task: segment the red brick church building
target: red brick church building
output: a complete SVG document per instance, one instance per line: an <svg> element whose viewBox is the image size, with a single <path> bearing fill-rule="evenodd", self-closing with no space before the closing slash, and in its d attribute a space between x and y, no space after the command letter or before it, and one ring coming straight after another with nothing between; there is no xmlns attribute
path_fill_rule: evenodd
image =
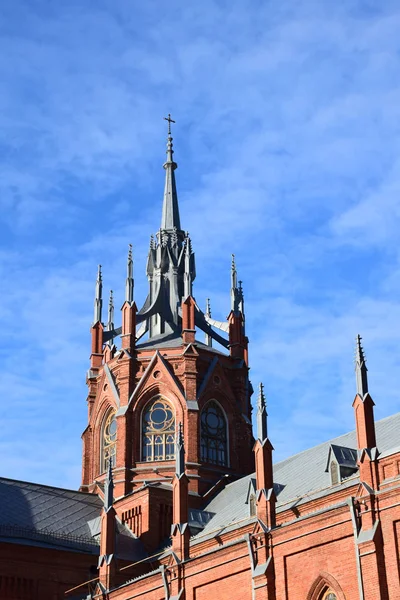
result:
<svg viewBox="0 0 400 600"><path fill-rule="evenodd" d="M83 433L82 485L79 492L0 478L0 599L9 600L75 598L121 600L365 600L400 600L400 413L375 423L361 338L356 340L356 392L354 400L355 430L273 465L273 426L269 431L263 385L259 385L255 433L253 438L250 379L243 292L233 260L231 272L231 307L226 321L215 321L208 306L204 313L194 299L195 260L191 240L181 227L176 186L172 139L169 128L161 227L151 240L146 269L150 292L140 311L135 303L132 254L129 248L124 302L121 309L121 327L115 325L113 297L103 320L102 272L98 268L88 384L88 424Z"/></svg>

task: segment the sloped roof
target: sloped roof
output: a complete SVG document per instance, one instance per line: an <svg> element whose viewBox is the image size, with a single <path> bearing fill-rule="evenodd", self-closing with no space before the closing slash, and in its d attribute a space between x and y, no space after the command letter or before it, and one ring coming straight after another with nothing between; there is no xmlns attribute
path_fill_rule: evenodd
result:
<svg viewBox="0 0 400 600"><path fill-rule="evenodd" d="M183 344L181 333L177 332L176 333L160 334L137 344L136 347L139 350L144 350L153 348L162 350L163 349L177 348ZM214 347L208 345L196 339L193 345L200 348L219 355L226 356L228 354Z"/></svg>
<svg viewBox="0 0 400 600"><path fill-rule="evenodd" d="M1 538L26 539L39 544L45 543L50 545L83 550L97 552L98 542L93 539L87 522L99 515L102 503L99 497L95 495L49 486L3 478L0 478L0 534Z"/></svg>
<svg viewBox="0 0 400 600"><path fill-rule="evenodd" d="M99 548L100 516L103 504L98 495L33 483L0 478L0 539L11 542L98 554ZM117 521L117 553L119 557L129 559L140 559L146 556L142 543L121 523Z"/></svg>
<svg viewBox="0 0 400 600"><path fill-rule="evenodd" d="M277 498L277 513L299 505L309 500L324 496L340 488L351 487L358 478L358 474L335 486L331 485L330 475L326 470L326 463L329 450L332 444L349 448L357 448L356 432L353 431L301 452L278 463L274 464L274 485ZM228 485L205 507L208 512L216 514L206 525L201 533L194 537L193 541L204 539L207 535L220 529L224 531L237 527L241 523L250 520L249 506L246 502L250 482L255 479L255 474L242 478ZM376 430L377 446L380 453L390 453L391 449L399 446L400 432L400 412L375 423Z"/></svg>

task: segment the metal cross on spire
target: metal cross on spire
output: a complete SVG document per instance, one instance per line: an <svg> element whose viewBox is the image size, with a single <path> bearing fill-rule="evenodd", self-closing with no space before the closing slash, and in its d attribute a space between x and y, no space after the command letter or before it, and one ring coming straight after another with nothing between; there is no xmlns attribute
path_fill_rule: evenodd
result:
<svg viewBox="0 0 400 600"><path fill-rule="evenodd" d="M165 119L168 123L168 135L171 136L171 123L175 123L176 121L171 118L171 114L169 112L168 117L164 117L164 121Z"/></svg>

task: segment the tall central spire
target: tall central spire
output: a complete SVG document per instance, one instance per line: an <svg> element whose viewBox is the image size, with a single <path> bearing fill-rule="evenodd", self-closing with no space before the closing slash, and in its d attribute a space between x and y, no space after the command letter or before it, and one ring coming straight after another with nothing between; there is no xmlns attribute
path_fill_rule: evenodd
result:
<svg viewBox="0 0 400 600"><path fill-rule="evenodd" d="M173 159L173 139L171 135L171 123L175 123L170 114L163 119L168 121L167 155L167 159L163 166L166 172L163 204L161 226L161 230L181 230L179 210L178 201L174 171L177 167L177 163Z"/></svg>
<svg viewBox="0 0 400 600"><path fill-rule="evenodd" d="M192 285L195 278L195 266L194 255L188 233L181 229L176 185L174 172L177 166L173 159L173 151L171 131L171 123L175 123L169 114L165 119L168 123L167 159L163 166L166 174L162 213L161 226L155 237L151 239L147 265L147 275L150 286L149 294L144 306L139 312L137 318L137 324L146 321L142 331L149 331L149 339L160 335L175 336L181 336L181 317L180 312L183 299L192 294Z"/></svg>

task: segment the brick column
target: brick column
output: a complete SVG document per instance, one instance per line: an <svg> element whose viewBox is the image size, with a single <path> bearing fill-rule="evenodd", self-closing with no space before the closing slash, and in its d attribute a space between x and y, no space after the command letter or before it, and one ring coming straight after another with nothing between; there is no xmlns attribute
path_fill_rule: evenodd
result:
<svg viewBox="0 0 400 600"><path fill-rule="evenodd" d="M190 295L182 303L182 335L184 343L193 343L195 340L195 303L194 299Z"/></svg>
<svg viewBox="0 0 400 600"><path fill-rule="evenodd" d="M276 521L276 513L275 509L276 501L275 494L273 488L273 478L272 455L273 447L268 438L262 442L258 439L254 446L256 473L256 487L257 517L269 528L274 528Z"/></svg>

